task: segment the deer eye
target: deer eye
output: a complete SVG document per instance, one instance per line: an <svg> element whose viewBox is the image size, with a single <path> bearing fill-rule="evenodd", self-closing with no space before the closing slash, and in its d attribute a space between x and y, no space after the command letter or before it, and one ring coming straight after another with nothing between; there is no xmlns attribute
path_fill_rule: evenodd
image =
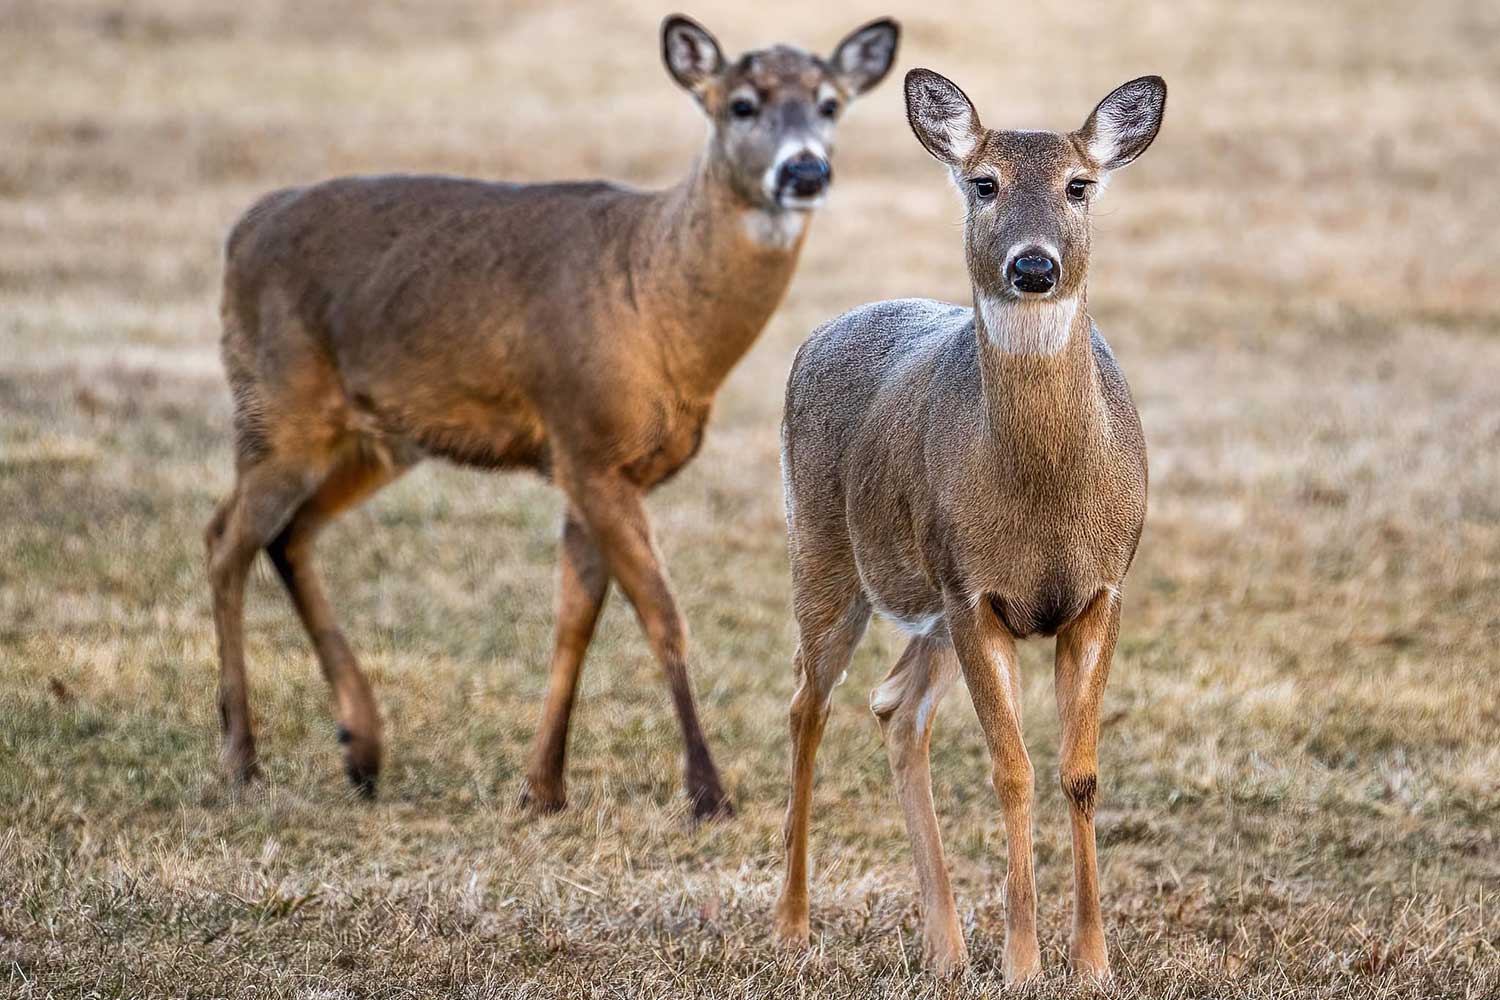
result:
<svg viewBox="0 0 1500 1000"><path fill-rule="evenodd" d="M993 199L997 192L997 185L994 179L987 177L976 177L970 181L977 196L982 200L987 201Z"/></svg>
<svg viewBox="0 0 1500 1000"><path fill-rule="evenodd" d="M1085 200L1088 190L1095 182L1084 178L1076 178L1068 182L1066 192L1068 199L1075 202L1081 202Z"/></svg>
<svg viewBox="0 0 1500 1000"><path fill-rule="evenodd" d="M747 119L755 117L758 112L758 108L755 102L748 98L742 97L732 101L729 109L732 116L739 119Z"/></svg>
<svg viewBox="0 0 1500 1000"><path fill-rule="evenodd" d="M838 99L830 98L821 102L818 107L818 111L822 117L831 119L837 114L840 109L840 105Z"/></svg>

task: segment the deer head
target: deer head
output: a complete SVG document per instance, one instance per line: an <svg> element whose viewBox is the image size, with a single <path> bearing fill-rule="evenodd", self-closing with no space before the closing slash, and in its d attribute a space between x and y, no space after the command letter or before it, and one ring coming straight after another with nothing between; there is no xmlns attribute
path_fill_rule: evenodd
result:
<svg viewBox="0 0 1500 1000"><path fill-rule="evenodd" d="M1086 285L1090 245L1090 207L1111 172L1131 163L1151 144L1159 130L1165 110L1166 86L1159 76L1140 77L1117 88L1104 98L1078 130L1070 132L988 130L983 126L970 100L953 82L930 70L914 69L906 77L907 116L918 139L936 159L948 166L966 206L965 235L966 256L977 304L992 331L1000 326L990 316L1008 304L1046 300L1075 304Z"/></svg>
<svg viewBox="0 0 1500 1000"><path fill-rule="evenodd" d="M663 59L676 82L694 96L711 122L710 157L723 171L732 190L746 206L772 212L807 211L820 205L832 182L831 158L836 127L848 105L883 79L894 61L899 35L897 23L888 19L876 20L851 32L826 59L785 44L748 52L731 63L725 59L716 40L705 28L685 16L669 16L662 25Z"/></svg>

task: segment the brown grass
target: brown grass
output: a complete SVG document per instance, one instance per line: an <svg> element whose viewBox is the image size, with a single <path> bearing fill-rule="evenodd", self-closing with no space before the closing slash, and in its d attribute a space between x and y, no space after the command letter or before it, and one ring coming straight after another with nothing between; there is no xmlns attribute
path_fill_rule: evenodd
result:
<svg viewBox="0 0 1500 1000"><path fill-rule="evenodd" d="M778 873L791 644L775 443L781 384L795 344L821 319L864 300L910 294L965 297L956 202L906 128L890 83L853 112L843 131L838 183L786 305L726 389L702 458L652 503L693 634L704 716L742 814L735 823L690 829L678 792L676 732L649 654L622 602L612 602L584 682L567 814L535 821L515 808L520 766L544 688L557 501L540 483L427 466L331 531L321 562L388 714L393 765L377 805L358 805L343 787L321 679L284 597L260 572L249 611L251 669L270 786L250 802L229 802L215 772L214 661L199 532L229 476L227 398L216 360L215 291L223 231L262 189L342 172L423 169L528 179L600 174L654 185L682 172L703 127L656 62L657 6L626 0L582 10L541 2L394 5L0 0L0 796L0 985L19 996L978 996L998 993L1004 845L979 734L961 690L949 699L934 751L936 793L975 963L966 980L940 984L918 971L910 856L865 695L896 653L892 632L874 628L837 700L816 796L813 956L800 963L777 956L764 933ZM1500 404L1500 207L1492 177L1500 136L1500 8L1469 3L1201 3L912 6L901 64L951 73L997 125L1071 127L1111 85L1145 71L1165 74L1173 93L1161 141L1107 193L1097 225L1092 307L1132 379L1152 449L1153 496L1107 706L1100 819L1106 913L1121 996L1489 996L1500 990ZM1037 846L1047 996L1062 995L1069 857L1045 650L1028 649L1028 735L1040 776ZM780 2L693 8L732 48L786 38L827 46L864 15Z"/></svg>

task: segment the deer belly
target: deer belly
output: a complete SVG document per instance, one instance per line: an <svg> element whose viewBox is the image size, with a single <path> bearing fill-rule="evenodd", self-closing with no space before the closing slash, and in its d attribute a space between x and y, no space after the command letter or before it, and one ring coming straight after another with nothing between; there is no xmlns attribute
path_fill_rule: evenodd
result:
<svg viewBox="0 0 1500 1000"><path fill-rule="evenodd" d="M943 617L942 593L918 569L920 562L886 559L867 551L863 553L856 552L856 564L865 594L874 609L909 635L927 635L937 628Z"/></svg>
<svg viewBox="0 0 1500 1000"><path fill-rule="evenodd" d="M550 464L547 432L539 416L521 396L495 392L482 398L469 394L412 393L357 391L352 394L353 409L388 439L408 443L423 454L458 464L486 469L531 468L546 474Z"/></svg>

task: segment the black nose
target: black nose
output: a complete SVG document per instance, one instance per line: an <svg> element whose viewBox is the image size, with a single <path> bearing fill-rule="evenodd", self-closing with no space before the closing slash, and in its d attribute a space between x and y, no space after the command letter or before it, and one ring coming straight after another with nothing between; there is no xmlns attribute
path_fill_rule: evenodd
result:
<svg viewBox="0 0 1500 1000"><path fill-rule="evenodd" d="M827 160L807 151L785 161L778 171L778 191L783 195L789 193L799 198L812 198L822 193L831 182L831 167Z"/></svg>
<svg viewBox="0 0 1500 1000"><path fill-rule="evenodd" d="M1035 246L1024 251L1013 259L1009 265L1007 278L1013 287L1019 291L1031 293L1043 293L1049 291L1055 286L1059 269L1056 261L1048 254Z"/></svg>

